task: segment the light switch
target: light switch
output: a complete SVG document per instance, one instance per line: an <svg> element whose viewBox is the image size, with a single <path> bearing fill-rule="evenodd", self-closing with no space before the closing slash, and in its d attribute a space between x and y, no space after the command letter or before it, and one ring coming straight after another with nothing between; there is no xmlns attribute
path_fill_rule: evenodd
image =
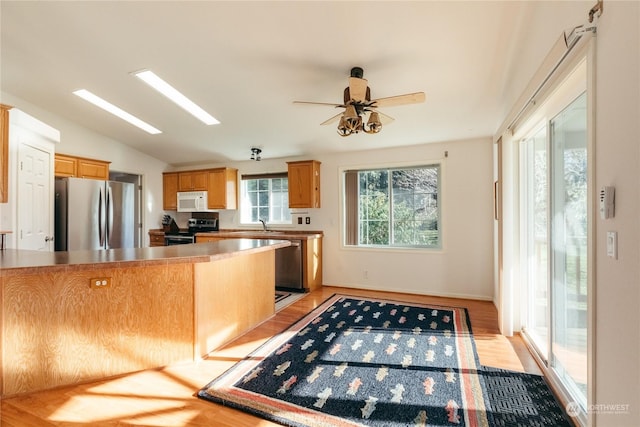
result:
<svg viewBox="0 0 640 427"><path fill-rule="evenodd" d="M617 232L613 231L608 231L607 234L607 256L612 258L617 259Z"/></svg>

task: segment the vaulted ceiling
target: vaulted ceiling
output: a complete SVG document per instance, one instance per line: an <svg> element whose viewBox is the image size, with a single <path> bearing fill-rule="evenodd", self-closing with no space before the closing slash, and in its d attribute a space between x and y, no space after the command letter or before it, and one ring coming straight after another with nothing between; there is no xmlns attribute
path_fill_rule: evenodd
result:
<svg viewBox="0 0 640 427"><path fill-rule="evenodd" d="M534 40L541 45L535 52L545 52L568 25L554 21L554 9L588 10L589 2L431 1L398 2L328 1L246 1L32 2L1 1L1 61L0 90L174 165L248 159L252 145L263 148L263 158L312 155L317 153L387 147L491 136L503 119L514 89L511 74L516 65L528 62L519 53ZM293 105L294 100L340 103L352 66L362 66L374 99L424 90L426 103L381 109L396 120L375 135L359 134L343 138L336 133L335 125L319 126L326 119L340 111L329 106ZM130 74L141 69L151 69L222 122L218 125L205 126ZM162 130L161 134L151 136L72 95L73 90L85 88ZM532 21L546 23L547 27L528 27Z"/></svg>

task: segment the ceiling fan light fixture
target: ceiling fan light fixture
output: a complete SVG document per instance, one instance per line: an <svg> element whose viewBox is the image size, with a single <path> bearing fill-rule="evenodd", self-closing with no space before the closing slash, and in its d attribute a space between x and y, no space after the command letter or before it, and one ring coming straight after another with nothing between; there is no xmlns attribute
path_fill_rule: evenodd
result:
<svg viewBox="0 0 640 427"><path fill-rule="evenodd" d="M347 121L344 115L341 118L339 123L337 129L338 134L343 137L349 136L352 132L348 125Z"/></svg>
<svg viewBox="0 0 640 427"><path fill-rule="evenodd" d="M362 129L368 134L379 133L382 128L382 124L379 118L379 114L375 111L370 113L370 115L366 125L367 126Z"/></svg>
<svg viewBox="0 0 640 427"><path fill-rule="evenodd" d="M358 115L354 106L352 105L347 105L343 116L347 120L352 120L357 119Z"/></svg>
<svg viewBox="0 0 640 427"><path fill-rule="evenodd" d="M261 154L262 150L261 149L256 147L252 147L251 150L251 155L250 160L259 161L261 161Z"/></svg>

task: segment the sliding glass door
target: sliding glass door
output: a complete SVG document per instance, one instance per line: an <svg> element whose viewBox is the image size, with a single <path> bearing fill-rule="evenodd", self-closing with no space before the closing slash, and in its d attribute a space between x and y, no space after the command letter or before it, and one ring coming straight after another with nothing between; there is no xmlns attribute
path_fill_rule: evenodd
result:
<svg viewBox="0 0 640 427"><path fill-rule="evenodd" d="M586 408L587 348L587 233L588 229L587 180L587 119L586 94L584 92L548 119L540 121L521 141L520 150L521 237L524 311L523 330L540 356L576 403Z"/></svg>
<svg viewBox="0 0 640 427"><path fill-rule="evenodd" d="M549 230L548 221L549 213L548 164L549 160L548 149L548 129L545 123L523 140L521 144L521 165L522 177L521 181L522 213L521 223L523 231L522 245L524 257L523 268L526 286L524 298L526 302L526 317L525 326L531 342L540 354L548 354L550 337L549 332L550 313L549 308L549 268L548 264L549 238Z"/></svg>
<svg viewBox="0 0 640 427"><path fill-rule="evenodd" d="M562 382L584 407L586 403L587 351L587 163L587 135L586 94L582 94L558 115L552 119L550 128L552 200L551 237L551 283L552 301L551 308L552 330L551 365Z"/></svg>

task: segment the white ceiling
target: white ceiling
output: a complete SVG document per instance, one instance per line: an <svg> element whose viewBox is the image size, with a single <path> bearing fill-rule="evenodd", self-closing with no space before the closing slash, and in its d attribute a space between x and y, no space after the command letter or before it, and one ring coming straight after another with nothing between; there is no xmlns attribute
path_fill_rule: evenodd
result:
<svg viewBox="0 0 640 427"><path fill-rule="evenodd" d="M253 2L173 2L151 1L129 2L15 2L1 1L1 90L174 165L249 159L251 146L262 147L264 159L492 136L505 114L504 96L511 68L528 33L525 23L538 2L431 1L421 2L308 2L269 1ZM342 139L334 127L318 124L339 112L328 106L292 105L294 100L340 103L352 66L362 66L374 99L424 90L426 103L380 109L396 119L376 135L359 134ZM217 126L205 126L130 74L141 69L151 69L222 122ZM102 111L71 94L80 87L91 91L164 131L159 135L150 135ZM553 28L552 41L560 34Z"/></svg>

